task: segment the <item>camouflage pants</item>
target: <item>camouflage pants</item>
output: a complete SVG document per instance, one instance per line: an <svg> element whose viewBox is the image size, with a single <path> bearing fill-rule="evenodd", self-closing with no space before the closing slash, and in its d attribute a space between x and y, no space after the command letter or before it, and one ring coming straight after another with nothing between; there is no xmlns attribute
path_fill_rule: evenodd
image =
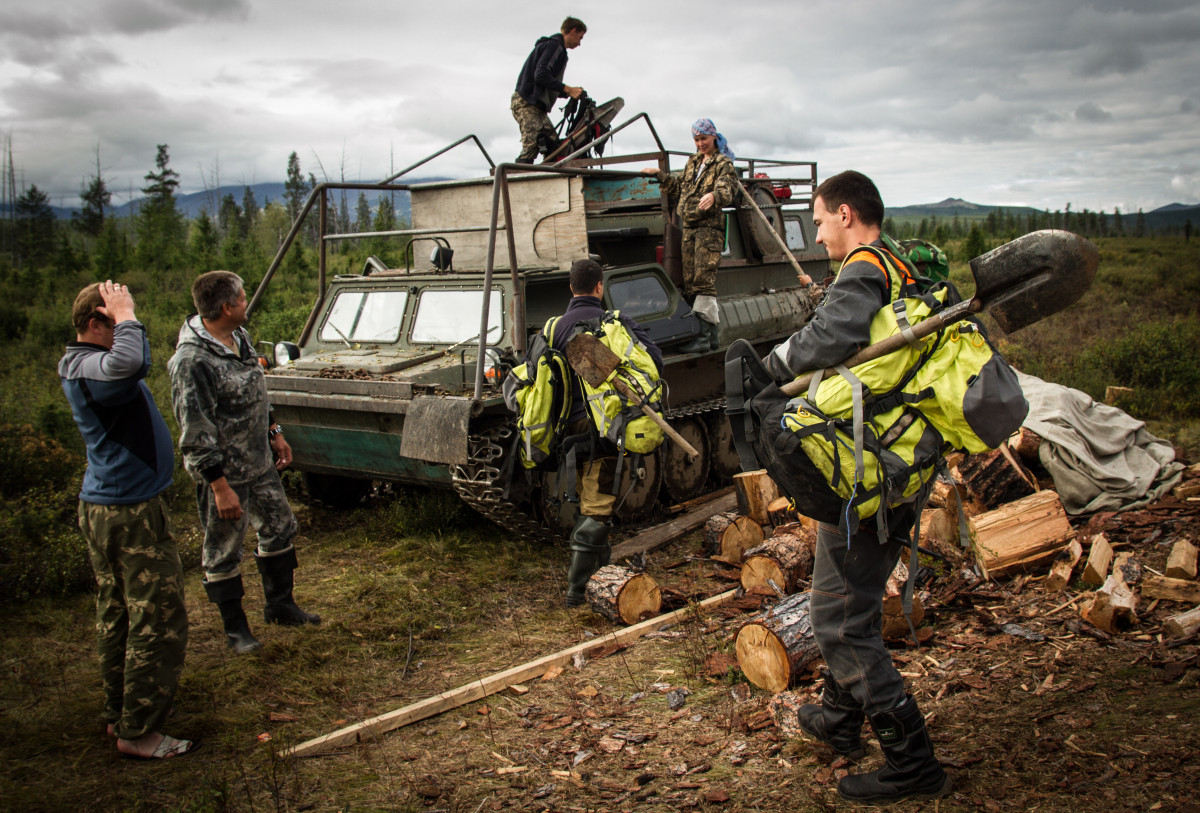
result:
<svg viewBox="0 0 1200 813"><path fill-rule="evenodd" d="M257 550L260 555L271 555L285 552L290 548L297 529L295 517L288 503L278 472L273 467L252 482L232 486L240 501L243 512L239 520L220 519L211 486L206 483L197 484L197 502L201 521L205 528L202 556L202 563L206 580L215 581L239 575L243 552L243 543L249 526L253 524L257 537Z"/></svg>
<svg viewBox="0 0 1200 813"><path fill-rule="evenodd" d="M166 507L160 497L134 505L98 505L79 501L78 525L87 541L90 559L98 583L96 625L102 684L105 696L103 720L114 725L116 736L130 740L160 729L170 709L184 662L188 629L182 570Z"/></svg>
<svg viewBox="0 0 1200 813"><path fill-rule="evenodd" d="M716 296L715 278L717 269L725 245L725 235L723 229L706 227L683 229L681 250L684 282L683 291L686 296L692 297L701 295Z"/></svg>
<svg viewBox="0 0 1200 813"><path fill-rule="evenodd" d="M612 456L589 459L581 449L579 468L577 475L577 490L580 501L580 514L598 518L606 518L611 517L616 500L614 493L614 478L616 471L616 458ZM591 419L586 417L569 425L567 431L568 435L576 435L588 432L591 428Z"/></svg>
<svg viewBox="0 0 1200 813"><path fill-rule="evenodd" d="M517 163L534 163L539 152L539 137L547 144L557 143L557 134L551 122L548 114L539 107L528 102L514 91L510 105L513 116L520 128L521 138L521 151L516 160Z"/></svg>

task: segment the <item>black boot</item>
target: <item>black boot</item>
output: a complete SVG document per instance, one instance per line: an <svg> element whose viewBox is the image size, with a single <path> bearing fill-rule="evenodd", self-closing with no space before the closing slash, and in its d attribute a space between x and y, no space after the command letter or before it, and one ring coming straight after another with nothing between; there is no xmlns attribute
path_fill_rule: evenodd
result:
<svg viewBox="0 0 1200 813"><path fill-rule="evenodd" d="M297 606L293 600L294 572L298 565L294 547L284 553L272 556L262 556L257 553L254 554L263 583L265 600L264 615L265 622L291 626L321 623L319 615L307 613Z"/></svg>
<svg viewBox="0 0 1200 813"><path fill-rule="evenodd" d="M890 711L870 715L870 722L885 756L886 765L871 773L845 776L839 783L839 794L846 799L858 802L887 803L908 798L932 799L941 797L950 791L952 783L933 753L933 745L926 728L925 721L913 698L909 696L899 707Z"/></svg>
<svg viewBox="0 0 1200 813"><path fill-rule="evenodd" d="M586 586L592 574L602 567L608 564L611 554L611 545L608 540L611 529L609 525L595 518L581 514L574 525L570 539L571 561L568 569L566 603L568 607L583 605L586 597Z"/></svg>
<svg viewBox="0 0 1200 813"><path fill-rule="evenodd" d="M718 335L718 325L709 322L699 317L700 333L689 342L679 348L679 353L702 353L717 349L719 344Z"/></svg>
<svg viewBox="0 0 1200 813"><path fill-rule="evenodd" d="M840 686L830 672L825 670L821 704L808 704L801 706L798 712L799 725L806 735L827 745L840 755L855 762L865 756L865 749L861 736L861 729L865 716L861 707L849 692Z"/></svg>
<svg viewBox="0 0 1200 813"><path fill-rule="evenodd" d="M239 574L237 577L216 581L204 580L203 585L210 601L217 605L221 617L229 648L236 654L245 654L259 650L262 645L251 633L242 605L244 590L242 578Z"/></svg>

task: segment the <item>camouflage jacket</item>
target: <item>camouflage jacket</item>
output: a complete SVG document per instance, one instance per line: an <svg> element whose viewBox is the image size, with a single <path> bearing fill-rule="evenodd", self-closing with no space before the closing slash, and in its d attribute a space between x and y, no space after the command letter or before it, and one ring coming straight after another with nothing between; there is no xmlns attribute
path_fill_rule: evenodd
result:
<svg viewBox="0 0 1200 813"><path fill-rule="evenodd" d="M669 175L659 170L658 177L668 195L678 199L676 211L685 228L707 227L724 229L724 216L722 209L732 203L738 193L739 183L732 161L723 154L718 153L708 159L708 163L697 177L704 155L697 153L689 158L683 170ZM700 199L709 192L713 192L715 199L714 205L707 210L701 211L699 207Z"/></svg>
<svg viewBox="0 0 1200 813"><path fill-rule="evenodd" d="M270 409L264 372L246 329L240 328L233 334L240 350L237 354L212 337L198 315L193 315L182 325L176 351L167 364L172 384L172 403L181 431L180 446L185 468L197 482L212 482L223 476L233 485L251 482L274 465L267 434Z"/></svg>

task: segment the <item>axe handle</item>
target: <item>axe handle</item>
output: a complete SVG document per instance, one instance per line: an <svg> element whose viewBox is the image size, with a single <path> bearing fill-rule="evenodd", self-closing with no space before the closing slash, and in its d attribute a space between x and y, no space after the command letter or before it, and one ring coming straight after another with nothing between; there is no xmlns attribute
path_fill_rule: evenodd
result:
<svg viewBox="0 0 1200 813"><path fill-rule="evenodd" d="M644 404L640 404L642 411L654 421L664 432L669 438L677 444L693 459L699 457L699 452L693 447L656 412ZM641 399L625 382L615 375L611 380L613 384L626 398L640 403Z"/></svg>
<svg viewBox="0 0 1200 813"><path fill-rule="evenodd" d="M750 207L757 217L766 227L774 241L784 254L797 273L798 280L803 284L808 285L812 283L812 279L802 268L784 241L775 229L775 227L765 215L754 200L746 186L739 181L739 185L743 194L744 199L748 202Z"/></svg>
<svg viewBox="0 0 1200 813"><path fill-rule="evenodd" d="M922 321L912 328L912 334L920 340L946 326L982 309L982 304L972 297ZM903 348L908 342L903 334L897 333L860 351L842 363L846 367L851 368L861 363L881 357ZM816 373L811 373L779 387L780 391L790 398L800 395L806 391ZM831 371L821 370L822 378Z"/></svg>

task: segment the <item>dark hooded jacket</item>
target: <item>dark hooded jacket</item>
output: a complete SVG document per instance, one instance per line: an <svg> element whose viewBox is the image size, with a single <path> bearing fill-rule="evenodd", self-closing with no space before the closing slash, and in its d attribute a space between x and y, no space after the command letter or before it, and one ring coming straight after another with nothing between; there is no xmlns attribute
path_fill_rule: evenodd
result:
<svg viewBox="0 0 1200 813"><path fill-rule="evenodd" d="M549 113L557 99L565 97L563 80L568 60L568 55L563 34L558 34L540 38L524 64L518 79L515 90L526 101Z"/></svg>

